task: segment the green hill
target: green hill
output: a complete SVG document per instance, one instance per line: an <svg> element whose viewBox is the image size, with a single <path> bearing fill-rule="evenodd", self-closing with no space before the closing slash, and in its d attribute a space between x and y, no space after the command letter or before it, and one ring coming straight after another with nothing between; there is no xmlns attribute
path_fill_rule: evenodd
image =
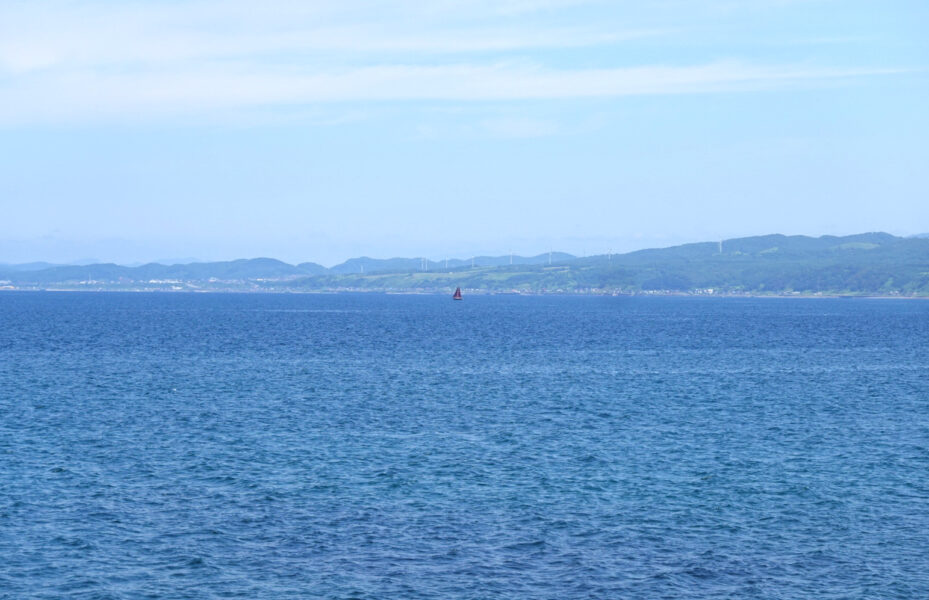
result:
<svg viewBox="0 0 929 600"><path fill-rule="evenodd" d="M488 257L476 261L453 259L435 262L412 258L378 259L356 258L330 269L309 262L294 266L271 258L169 266L157 264L129 267L115 265L61 266L34 270L0 269L0 279L9 287L28 289L170 289L296 291L371 290L392 291L449 292L459 285L465 290L495 292L598 293L785 294L819 294L929 296L929 237L900 238L884 233L868 233L843 237L827 236L820 237L768 235L645 250L622 254L577 258L563 253L526 258Z"/></svg>
<svg viewBox="0 0 929 600"><path fill-rule="evenodd" d="M327 274L294 281L291 286L300 289L334 289L338 288L435 291L452 289L459 285L466 289L494 291L559 292L593 291L627 293L695 293L895 295L929 295L929 239L896 237L885 233L869 233L843 237L826 236L820 237L770 235L727 240L721 243L700 243L614 255L571 259L552 264L465 268L428 272L402 272L332 276Z"/></svg>

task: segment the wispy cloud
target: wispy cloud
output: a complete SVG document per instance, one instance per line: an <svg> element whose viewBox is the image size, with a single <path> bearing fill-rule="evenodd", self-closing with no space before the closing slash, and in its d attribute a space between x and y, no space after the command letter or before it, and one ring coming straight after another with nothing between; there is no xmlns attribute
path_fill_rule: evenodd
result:
<svg viewBox="0 0 929 600"><path fill-rule="evenodd" d="M117 65L150 65L202 60L257 58L276 60L284 58L329 62L382 53L445 54L594 46L661 34L660 30L527 24L511 19L487 19L487 15L525 11L570 3L559 1L502 2L492 11L488 3L475 1L426 3L392 2L365 1L296 3L273 0L256 9L253 3L230 2L160 3L145 4L133 3L14 3L0 7L0 69L15 74L53 68L110 67Z"/></svg>
<svg viewBox="0 0 929 600"><path fill-rule="evenodd" d="M525 16L593 2L585 0L439 0L427 4L410 0L358 0L354 2L270 0L257 9L252 2L204 0L190 3L100 2L7 2L0 10L0 124L156 116L341 102L438 101L500 101L597 98L647 94L681 94L759 90L897 72L892 69L756 64L749 61L714 61L701 64L600 67L557 65L521 54L529 51L616 45L665 33L661 30L582 25L525 24Z"/></svg>
<svg viewBox="0 0 929 600"><path fill-rule="evenodd" d="M165 64L204 60L255 58L278 61L285 58L307 61L357 60L365 57L383 60L384 53L409 57L556 48L576 48L610 44L662 34L659 30L633 30L622 32L608 32L587 28L558 27L529 29L524 27L468 29L448 29L438 32L407 31L366 24L336 26L272 32L253 31L234 34L221 34L213 32L141 32L134 34L123 31L73 31L50 32L46 35L7 35L0 39L0 69L15 75L53 68L75 68Z"/></svg>
<svg viewBox="0 0 929 600"><path fill-rule="evenodd" d="M0 121L5 122L147 114L174 114L224 109L312 103L401 101L406 100L461 101L496 101L599 98L649 94L682 94L760 90L895 72L887 69L831 69L801 66L775 67L725 62L683 67L651 66L628 68L558 70L530 64L459 64L432 66L391 65L340 69L316 69L294 66L223 62L199 65L195 68L117 72L84 70L26 76L7 83L0 104Z"/></svg>

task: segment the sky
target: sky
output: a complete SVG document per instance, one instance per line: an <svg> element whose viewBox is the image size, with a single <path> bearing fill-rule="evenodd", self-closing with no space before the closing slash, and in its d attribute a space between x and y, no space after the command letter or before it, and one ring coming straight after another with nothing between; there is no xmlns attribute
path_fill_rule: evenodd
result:
<svg viewBox="0 0 929 600"><path fill-rule="evenodd" d="M353 256L424 256L435 259L513 252L528 255L557 250L586 255L772 233L834 236L876 230L905 235L929 232L929 4L923 0L343 0L88 0L0 1L0 263L106 261L125 263L271 257L332 265Z"/></svg>

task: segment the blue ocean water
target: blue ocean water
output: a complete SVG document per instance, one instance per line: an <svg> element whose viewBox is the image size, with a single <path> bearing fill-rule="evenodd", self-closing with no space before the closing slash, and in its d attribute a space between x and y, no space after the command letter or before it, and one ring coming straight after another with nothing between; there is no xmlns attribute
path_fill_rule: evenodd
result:
<svg viewBox="0 0 929 600"><path fill-rule="evenodd" d="M929 598L929 301L469 296L462 303L438 296L55 293L4 293L0 295L0 598Z"/></svg>

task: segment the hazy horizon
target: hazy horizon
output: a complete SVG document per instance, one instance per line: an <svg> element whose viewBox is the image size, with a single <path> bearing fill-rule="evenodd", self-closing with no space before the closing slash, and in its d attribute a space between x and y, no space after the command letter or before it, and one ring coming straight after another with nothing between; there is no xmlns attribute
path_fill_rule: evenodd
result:
<svg viewBox="0 0 929 600"><path fill-rule="evenodd" d="M13 261L0 260L0 265L13 266L34 263L48 263L62 265L84 265L110 263L126 266L139 266L153 263L166 265L247 260L263 258L275 259L289 264L314 263L330 268L353 259L366 258L377 260L386 260L398 258L424 258L433 262L440 262L444 260L467 260L473 257L497 257L510 255L528 257L540 256L550 252L570 254L578 258L610 254L621 254L649 249L659 249L694 243L708 243L752 237L756 236L737 236L730 238L695 240L667 244L643 245L627 248L616 245L601 248L594 244L583 247L581 252L572 252L559 247L552 247L544 250L520 252L515 250L461 253L450 253L438 256L413 252L405 254L393 252L381 255L361 254L346 256L332 262L324 262L307 258L291 258L259 253L251 255L220 257L208 259L197 256L177 257L165 257L136 260L114 259L104 259L87 255L82 258L63 260L34 259ZM929 237L929 233L900 234L872 231L843 234L834 237L872 233L889 233L898 237ZM811 235L807 234L787 234L772 232L764 235L806 236L816 238L834 234Z"/></svg>

